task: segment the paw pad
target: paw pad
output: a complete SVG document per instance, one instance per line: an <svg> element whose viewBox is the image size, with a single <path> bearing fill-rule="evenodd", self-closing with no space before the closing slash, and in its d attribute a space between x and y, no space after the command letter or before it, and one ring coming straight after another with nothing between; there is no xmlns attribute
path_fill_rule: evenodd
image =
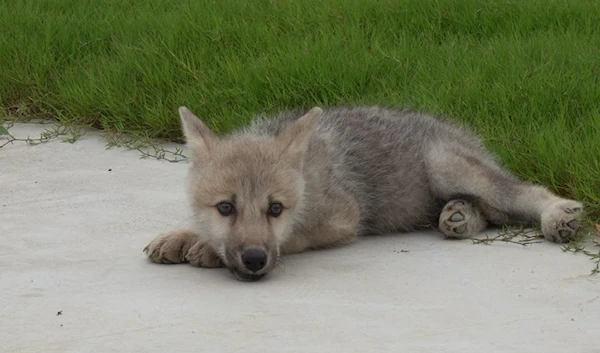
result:
<svg viewBox="0 0 600 353"><path fill-rule="evenodd" d="M461 225L457 227L456 227L453 229L456 234L464 234L467 229L467 224L465 223ZM464 217L463 218L464 220Z"/></svg>
<svg viewBox="0 0 600 353"><path fill-rule="evenodd" d="M458 222L464 220L465 218L460 212L456 212L448 219L453 222Z"/></svg>
<svg viewBox="0 0 600 353"><path fill-rule="evenodd" d="M570 236L572 232L567 230L563 230L559 231L559 233L560 237L564 239L569 238L569 236Z"/></svg>
<svg viewBox="0 0 600 353"><path fill-rule="evenodd" d="M576 220L572 220L567 223L567 224L570 228L574 229L578 229L580 227L580 223Z"/></svg>

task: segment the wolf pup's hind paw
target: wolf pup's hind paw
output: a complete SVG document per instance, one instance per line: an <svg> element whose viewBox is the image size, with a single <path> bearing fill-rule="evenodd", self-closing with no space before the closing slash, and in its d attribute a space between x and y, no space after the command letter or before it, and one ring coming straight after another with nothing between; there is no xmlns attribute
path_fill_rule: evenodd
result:
<svg viewBox="0 0 600 353"><path fill-rule="evenodd" d="M583 208L582 204L576 201L568 200L562 200L553 204L546 210L542 213L541 220L542 232L546 239L559 243L565 243L573 240L575 236L578 232L581 226L580 222L583 212Z"/></svg>
<svg viewBox="0 0 600 353"><path fill-rule="evenodd" d="M471 203L465 200L458 199L449 201L444 207L439 218L439 229L447 238L460 239L471 237L486 228L486 223L481 214Z"/></svg>

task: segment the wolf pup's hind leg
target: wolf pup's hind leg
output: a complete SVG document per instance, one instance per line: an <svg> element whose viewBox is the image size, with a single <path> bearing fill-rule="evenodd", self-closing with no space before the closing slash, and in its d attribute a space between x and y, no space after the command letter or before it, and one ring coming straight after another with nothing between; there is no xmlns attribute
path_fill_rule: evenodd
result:
<svg viewBox="0 0 600 353"><path fill-rule="evenodd" d="M459 135L454 130L431 143L426 156L427 172L432 190L439 199L451 200L456 195L467 195L471 196L499 212L510 216L510 221L540 222L542 232L546 239L556 242L567 242L573 239L580 227L579 220L582 216L583 208L582 204L576 201L564 199L557 196L544 187L525 182L521 180L501 167L475 140L465 135ZM451 141L450 137L456 137L463 141ZM462 216L454 216L456 220ZM447 216L452 217L454 213Z"/></svg>

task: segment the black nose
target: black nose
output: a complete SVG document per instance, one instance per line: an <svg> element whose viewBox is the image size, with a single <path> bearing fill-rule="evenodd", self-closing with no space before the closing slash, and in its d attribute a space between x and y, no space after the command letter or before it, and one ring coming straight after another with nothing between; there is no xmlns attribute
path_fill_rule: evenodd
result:
<svg viewBox="0 0 600 353"><path fill-rule="evenodd" d="M265 266L267 259L267 255L264 250L254 249L250 249L245 251L242 255L242 260L246 268L252 272L256 272L260 270Z"/></svg>

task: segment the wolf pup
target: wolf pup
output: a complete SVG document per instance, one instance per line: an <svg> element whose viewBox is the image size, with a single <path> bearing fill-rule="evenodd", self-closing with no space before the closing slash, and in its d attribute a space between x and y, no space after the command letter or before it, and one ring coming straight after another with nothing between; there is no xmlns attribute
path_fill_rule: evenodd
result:
<svg viewBox="0 0 600 353"><path fill-rule="evenodd" d="M579 229L583 208L581 203L556 196L547 189L521 180L502 167L477 138L455 125L422 113L372 107L340 107L323 110L317 106L307 111L284 112L272 118L258 117L246 128L227 136L217 136L188 109L181 106L179 112L189 151L190 165L188 187L194 221L189 229L179 229L157 236L144 250L152 261L158 263L187 263L202 267L226 267L240 280L251 281L260 279L273 269L281 255L326 248L355 241L360 235L403 232L435 227L447 238L469 238L484 230L487 225L524 224L539 222L545 238L555 242L568 242Z"/></svg>

